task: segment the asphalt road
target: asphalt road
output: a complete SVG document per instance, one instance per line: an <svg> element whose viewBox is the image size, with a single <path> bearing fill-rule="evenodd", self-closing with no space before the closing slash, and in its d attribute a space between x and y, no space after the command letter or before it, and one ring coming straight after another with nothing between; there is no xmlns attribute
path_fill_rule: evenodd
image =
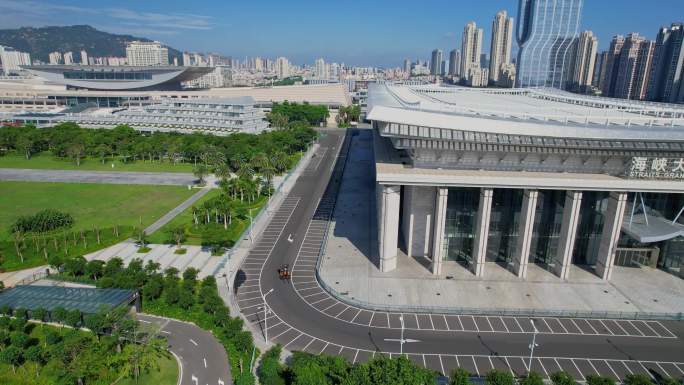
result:
<svg viewBox="0 0 684 385"><path fill-rule="evenodd" d="M126 172L63 170L16 169L0 168L0 180L17 181L48 182L85 183L124 184L163 185L181 185L185 186L194 184L195 178L192 174L186 173Z"/></svg>
<svg viewBox="0 0 684 385"><path fill-rule="evenodd" d="M261 332L265 328L262 295L274 289L267 297L267 304L272 311L266 319L269 341L282 343L287 349L346 356L352 362L366 360L377 354L398 354L400 333L398 318L401 314L368 312L369 319L359 323L357 319L364 310L341 304L321 289L314 276L295 282L279 280L276 270L283 264L290 264L294 277L315 267L316 243L321 244L324 225L331 214L336 190L327 184L335 166L340 173L346 152L337 153L344 139L343 133L330 132L320 140L322 157L315 168L299 179L287 198L288 204L277 212L237 274L234 289L241 312ZM653 376L684 376L684 322L661 322L637 324L639 330L656 329L662 333L596 333L547 332L537 336L532 369L546 375L562 369L582 380L586 374L598 373L619 379L630 373L643 373ZM432 327L407 327L404 337L415 341L404 344L403 350L412 360L446 374L452 367L461 366L479 375L492 368L508 369L518 375L526 371L532 334L527 327L515 332L493 327L488 330L452 330L434 325L435 320L443 319L447 324L447 316L404 313L404 319L411 317L418 324L429 321ZM610 330L617 327L609 320L588 320L600 323ZM529 319L514 319L516 323L530 325ZM554 320L535 320L540 325ZM319 295L315 302L305 297ZM376 321L381 317L387 321L383 324ZM331 181L340 180L337 174Z"/></svg>
<svg viewBox="0 0 684 385"><path fill-rule="evenodd" d="M216 338L210 333L192 324L174 320L149 315L137 314L138 321L147 324L154 323L160 327L160 336L166 338L169 344L169 349L180 359L182 368L181 380L177 385L213 385L232 384L229 366L228 358L224 348Z"/></svg>

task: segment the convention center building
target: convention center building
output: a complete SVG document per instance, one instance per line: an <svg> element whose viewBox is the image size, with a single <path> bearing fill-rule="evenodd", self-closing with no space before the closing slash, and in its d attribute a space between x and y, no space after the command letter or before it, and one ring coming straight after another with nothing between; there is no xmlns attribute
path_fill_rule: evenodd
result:
<svg viewBox="0 0 684 385"><path fill-rule="evenodd" d="M532 263L563 279L570 279L575 267L590 271L604 280L610 280L614 266L649 266L684 275L684 105L640 102L578 95L547 88L519 89L481 89L454 87L375 84L369 87L367 119L373 123L377 202L379 267L383 272L396 269L398 253L426 261L433 274L440 275L445 261L456 261L478 277L486 277L493 263L503 267L524 280Z"/></svg>

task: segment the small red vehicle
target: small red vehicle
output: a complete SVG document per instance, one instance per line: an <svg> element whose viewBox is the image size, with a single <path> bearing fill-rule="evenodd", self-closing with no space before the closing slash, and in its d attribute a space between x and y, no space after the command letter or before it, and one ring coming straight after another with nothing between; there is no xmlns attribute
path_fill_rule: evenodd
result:
<svg viewBox="0 0 684 385"><path fill-rule="evenodd" d="M291 275L290 270L289 272L289 267L286 263L285 265L282 265L278 270L278 274L280 279L290 279Z"/></svg>

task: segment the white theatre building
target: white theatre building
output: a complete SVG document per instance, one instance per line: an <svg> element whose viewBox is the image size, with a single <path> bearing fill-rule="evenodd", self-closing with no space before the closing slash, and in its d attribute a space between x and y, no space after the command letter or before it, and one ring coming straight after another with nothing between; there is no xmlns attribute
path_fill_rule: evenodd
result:
<svg viewBox="0 0 684 385"><path fill-rule="evenodd" d="M498 264L520 278L526 278L529 264L535 264L563 279L571 279L573 265L592 271L603 280L610 280L614 265L640 265L663 269L674 274L684 274L684 153L684 106L590 97L549 89L477 89L450 87L376 84L369 87L368 118L373 123L377 198L379 263L382 272L396 269L398 253L428 261L433 274L440 275L444 261L455 261L479 277L486 277L490 265Z"/></svg>

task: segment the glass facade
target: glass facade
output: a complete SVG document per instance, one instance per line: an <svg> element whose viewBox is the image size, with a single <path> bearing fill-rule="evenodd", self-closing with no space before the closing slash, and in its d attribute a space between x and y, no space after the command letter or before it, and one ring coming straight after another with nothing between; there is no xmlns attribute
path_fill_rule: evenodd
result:
<svg viewBox="0 0 684 385"><path fill-rule="evenodd" d="M505 189L494 189L493 194L487 248L486 261L491 262L506 263L511 262L515 251L518 234L518 226L522 202L523 190Z"/></svg>
<svg viewBox="0 0 684 385"><path fill-rule="evenodd" d="M532 234L530 252L530 263L535 263L547 266L553 261L557 251L559 243L563 216L563 210L566 192L554 190L543 190L539 191Z"/></svg>
<svg viewBox="0 0 684 385"><path fill-rule="evenodd" d="M443 254L447 260L453 260L469 266L472 261L473 244L480 191L478 188L456 188L454 189L449 189L447 202L444 243L445 251Z"/></svg>
<svg viewBox="0 0 684 385"><path fill-rule="evenodd" d="M604 214L607 208L609 193L605 192L585 191L583 193L579 216L580 215L573 252L572 263L579 265L595 265L598 257L598 252L603 228L604 218Z"/></svg>
<svg viewBox="0 0 684 385"><path fill-rule="evenodd" d="M574 42L578 39L583 0L520 0L519 5L517 32L517 38L519 47L517 66L516 87L552 87L562 89L566 88L572 74L573 50Z"/></svg>
<svg viewBox="0 0 684 385"><path fill-rule="evenodd" d="M138 71L119 71L115 72L95 71L84 71L65 71L63 74L65 79L90 80L152 80L152 75L150 72Z"/></svg>
<svg viewBox="0 0 684 385"><path fill-rule="evenodd" d="M447 204L444 239L444 259L458 262L466 266L473 264L473 252L480 192L480 188L449 188ZM523 195L522 189L494 189L493 194L486 254L486 261L506 265L511 264L516 251ZM561 240L561 232L566 194L564 190L539 190L530 247L529 262L548 268L553 265ZM603 229L604 217L609 201L609 193L604 191L583 191L578 224L572 258L572 263L576 265L592 266L596 264ZM667 241L644 245L638 243L622 232L619 241L619 247L638 248L651 248L656 247L660 248L659 268L677 272L684 261L684 237L678 237ZM645 194L644 200L650 214L662 216L673 220L684 205L684 194ZM634 194L628 194L629 203L624 221L628 221ZM684 214L677 221L684 225ZM640 203L635 213L641 213Z"/></svg>

